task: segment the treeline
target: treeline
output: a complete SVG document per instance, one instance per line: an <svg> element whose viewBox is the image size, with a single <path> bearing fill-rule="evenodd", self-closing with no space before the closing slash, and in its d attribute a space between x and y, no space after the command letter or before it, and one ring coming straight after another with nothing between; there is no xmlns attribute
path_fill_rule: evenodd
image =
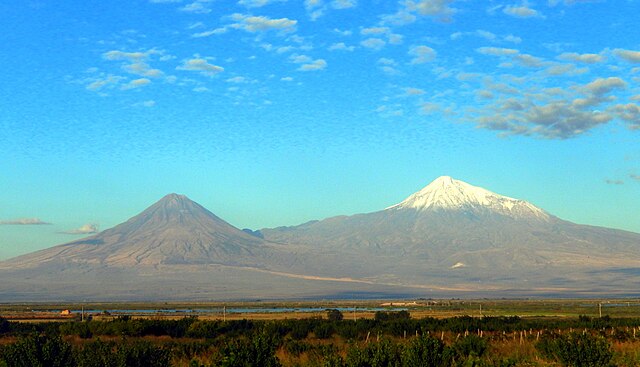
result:
<svg viewBox="0 0 640 367"><path fill-rule="evenodd" d="M20 323L0 320L0 354L0 367L25 366L114 366L187 366L191 367L244 366L322 366L327 367L404 366L546 366L550 365L603 367L612 365L629 366L640 365L640 355L631 353L616 352L611 346L626 343L637 349L640 343L635 341L635 331L640 323L640 319L587 318L563 319L523 319L516 317L458 317L446 319L411 319L409 312L376 313L375 319L345 320L338 310L329 310L326 318L271 321L215 321L200 320L194 317L175 320L136 319L122 317L107 321Z"/></svg>
<svg viewBox="0 0 640 367"><path fill-rule="evenodd" d="M272 321L234 320L227 321L215 320L200 320L196 317L189 317L177 320L147 319L133 319L128 316L119 317L109 321L93 321L54 323L50 322L34 323L26 323L10 322L0 316L0 334L25 335L36 332L54 335L77 335L84 339L96 336L126 336L131 337L154 336L169 336L173 338L214 338L224 335L235 337L249 334L257 328L266 328L279 335L289 335L295 339L304 339L312 332L316 338L327 339L335 335L348 339L364 338L367 334L400 337L430 332L465 333L481 331L488 333L496 332L507 333L536 330L615 330L619 337L631 336L631 332L625 331L638 328L638 337L640 337L640 318L611 318L607 316L600 318L592 318L585 316L563 319L548 318L492 317L474 317L466 316L440 319L434 318L412 319L408 311L392 312L376 312L374 319L344 320L341 313L336 310L328 310L328 318L314 318Z"/></svg>

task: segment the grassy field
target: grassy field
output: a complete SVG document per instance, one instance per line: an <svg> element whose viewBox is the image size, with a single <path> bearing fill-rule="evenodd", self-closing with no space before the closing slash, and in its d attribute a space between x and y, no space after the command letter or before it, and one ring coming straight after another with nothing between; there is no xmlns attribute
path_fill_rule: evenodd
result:
<svg viewBox="0 0 640 367"><path fill-rule="evenodd" d="M94 311L85 313L97 319L109 320L115 316L129 315L133 317L177 319L187 316L197 316L202 319L238 320L243 319L266 320L296 319L325 316L324 309L338 308L342 309L346 319L373 318L375 313L366 309L407 309L414 318L434 317L441 318L460 316L508 316L531 317L575 317L582 315L597 317L601 314L613 317L640 317L640 299L540 299L538 300L465 300L371 301L315 301L293 302L226 302L180 303L160 302L138 303L60 303L0 304L0 316L10 320L33 321L57 321L69 319L74 316L61 316L60 312L67 309L79 313L81 309ZM317 312L285 311L276 311L284 309L309 309L318 308ZM110 315L102 312L106 310L118 310ZM271 312L259 312L269 308ZM246 312L233 312L240 309Z"/></svg>

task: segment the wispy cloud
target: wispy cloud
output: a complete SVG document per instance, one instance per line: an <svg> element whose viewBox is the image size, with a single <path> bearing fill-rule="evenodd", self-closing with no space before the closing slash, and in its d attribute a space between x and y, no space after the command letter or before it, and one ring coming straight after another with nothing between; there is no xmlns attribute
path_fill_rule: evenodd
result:
<svg viewBox="0 0 640 367"><path fill-rule="evenodd" d="M241 29L252 33L269 31L272 30L277 30L283 32L293 32L296 28L297 20L293 20L288 18L271 18L264 16L252 16L235 13L230 17L237 22L231 25L232 28Z"/></svg>
<svg viewBox="0 0 640 367"><path fill-rule="evenodd" d="M197 57L196 58L184 60L181 66L176 67L177 70L194 71L199 72L204 75L211 77L225 70L223 69L225 68L209 63L206 59Z"/></svg>
<svg viewBox="0 0 640 367"><path fill-rule="evenodd" d="M211 12L212 10L206 5L205 4L209 1L195 1L193 2L188 4L178 9L181 11L190 13L201 14L207 14Z"/></svg>
<svg viewBox="0 0 640 367"><path fill-rule="evenodd" d="M43 221L40 219L36 217L32 218L21 218L10 220L4 220L0 221L0 225L50 225L51 223Z"/></svg>
<svg viewBox="0 0 640 367"><path fill-rule="evenodd" d="M587 53L582 54L571 52L563 53L557 57L562 60L585 63L590 64L600 63L605 61L605 57L599 54Z"/></svg>
<svg viewBox="0 0 640 367"><path fill-rule="evenodd" d="M372 49L375 50L379 50L383 48L386 44L386 43L383 39L372 37L373 38L368 38L360 42L360 45L366 48Z"/></svg>
<svg viewBox="0 0 640 367"><path fill-rule="evenodd" d="M532 8L531 8L526 2L520 5L512 5L504 7L503 12L508 15L516 17L523 18L542 17L542 14L538 11Z"/></svg>
<svg viewBox="0 0 640 367"><path fill-rule="evenodd" d="M297 70L302 71L316 71L325 69L327 66L327 62L323 59L317 59L301 65Z"/></svg>
<svg viewBox="0 0 640 367"><path fill-rule="evenodd" d="M353 46L348 46L343 42L338 42L340 43L335 43L328 47L328 50L331 51L341 50L344 51L354 51L355 47Z"/></svg>
<svg viewBox="0 0 640 367"><path fill-rule="evenodd" d="M430 47L422 45L412 47L409 51L409 55L413 56L411 63L414 64L421 64L433 61L436 57L437 54L435 50Z"/></svg>
<svg viewBox="0 0 640 367"><path fill-rule="evenodd" d="M121 89L125 90L138 88L142 87L151 83L150 79L145 78L141 78L139 79L131 80L130 82L122 86Z"/></svg>
<svg viewBox="0 0 640 367"><path fill-rule="evenodd" d="M238 3L240 5L245 6L249 8L258 8L263 7L271 3L280 2L284 2L288 0L239 0Z"/></svg>
<svg viewBox="0 0 640 367"><path fill-rule="evenodd" d="M612 185L623 185L624 183L624 181L622 180L617 180L607 179L606 178L605 183Z"/></svg>
<svg viewBox="0 0 640 367"><path fill-rule="evenodd" d="M80 227L79 228L61 232L59 233L76 235L89 234L93 234L98 232L99 230L98 225L94 224L85 224Z"/></svg>

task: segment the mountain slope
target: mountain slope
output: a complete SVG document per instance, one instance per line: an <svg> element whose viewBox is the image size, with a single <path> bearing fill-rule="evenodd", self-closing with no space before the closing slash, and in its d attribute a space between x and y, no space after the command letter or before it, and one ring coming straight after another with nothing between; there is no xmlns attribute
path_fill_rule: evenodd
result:
<svg viewBox="0 0 640 367"><path fill-rule="evenodd" d="M537 279L559 276L563 267L586 269L621 267L632 267L640 264L640 234L575 224L557 218L528 202L499 195L445 176L439 178L403 201L384 210L372 213L333 217L296 226L261 230L264 238L275 242L304 244L328 251L339 251L367 261L373 273L378 273L385 263L384 272L406 280L421 281L438 276L456 276L462 274L469 278L510 278L513 270L533 273Z"/></svg>
<svg viewBox="0 0 640 367"><path fill-rule="evenodd" d="M123 223L90 237L15 258L10 261L13 266L29 267L52 261L64 261L68 263L81 263L110 266L153 265L168 264L216 264L262 266L273 263L273 259L283 260L281 247L251 235L234 227L183 195L169 194L142 212Z"/></svg>

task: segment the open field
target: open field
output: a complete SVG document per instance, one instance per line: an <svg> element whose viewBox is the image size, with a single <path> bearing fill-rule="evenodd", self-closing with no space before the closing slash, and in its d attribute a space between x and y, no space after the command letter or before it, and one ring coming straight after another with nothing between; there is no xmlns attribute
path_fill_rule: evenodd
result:
<svg viewBox="0 0 640 367"><path fill-rule="evenodd" d="M484 300L441 300L391 301L387 300L373 301L239 302L196 302L102 303L64 303L46 304L42 303L8 304L0 304L0 316L10 320L23 321L62 321L70 319L84 311L86 316L91 316L97 320L108 320L118 316L130 316L140 318L178 319L188 316L196 316L200 319L211 320L239 320L243 319L262 320L296 319L325 316L325 309L339 308L345 315L345 319L373 318L376 310L408 310L414 319L428 317L443 318L461 316L505 316L562 318L583 315L597 317L601 314L613 317L640 317L640 299L550 299L528 300ZM73 314L66 316L59 314L63 310L71 310Z"/></svg>
<svg viewBox="0 0 640 367"><path fill-rule="evenodd" d="M19 365L21 358L38 358L29 355L40 348L57 351L54 357L64 365L80 367L95 366L96 360L116 366L137 365L130 360L138 358L146 366L279 366L283 367L416 366L416 359L432 358L438 362L430 366L497 366L504 367L527 366L640 366L640 305L637 300L619 299L602 302L598 300L439 300L346 302L342 301L267 303L171 303L65 304L5 304L0 306L0 367ZM62 309L73 310L70 316L60 316ZM75 310L91 310L82 317ZM50 360L42 365L52 365Z"/></svg>

